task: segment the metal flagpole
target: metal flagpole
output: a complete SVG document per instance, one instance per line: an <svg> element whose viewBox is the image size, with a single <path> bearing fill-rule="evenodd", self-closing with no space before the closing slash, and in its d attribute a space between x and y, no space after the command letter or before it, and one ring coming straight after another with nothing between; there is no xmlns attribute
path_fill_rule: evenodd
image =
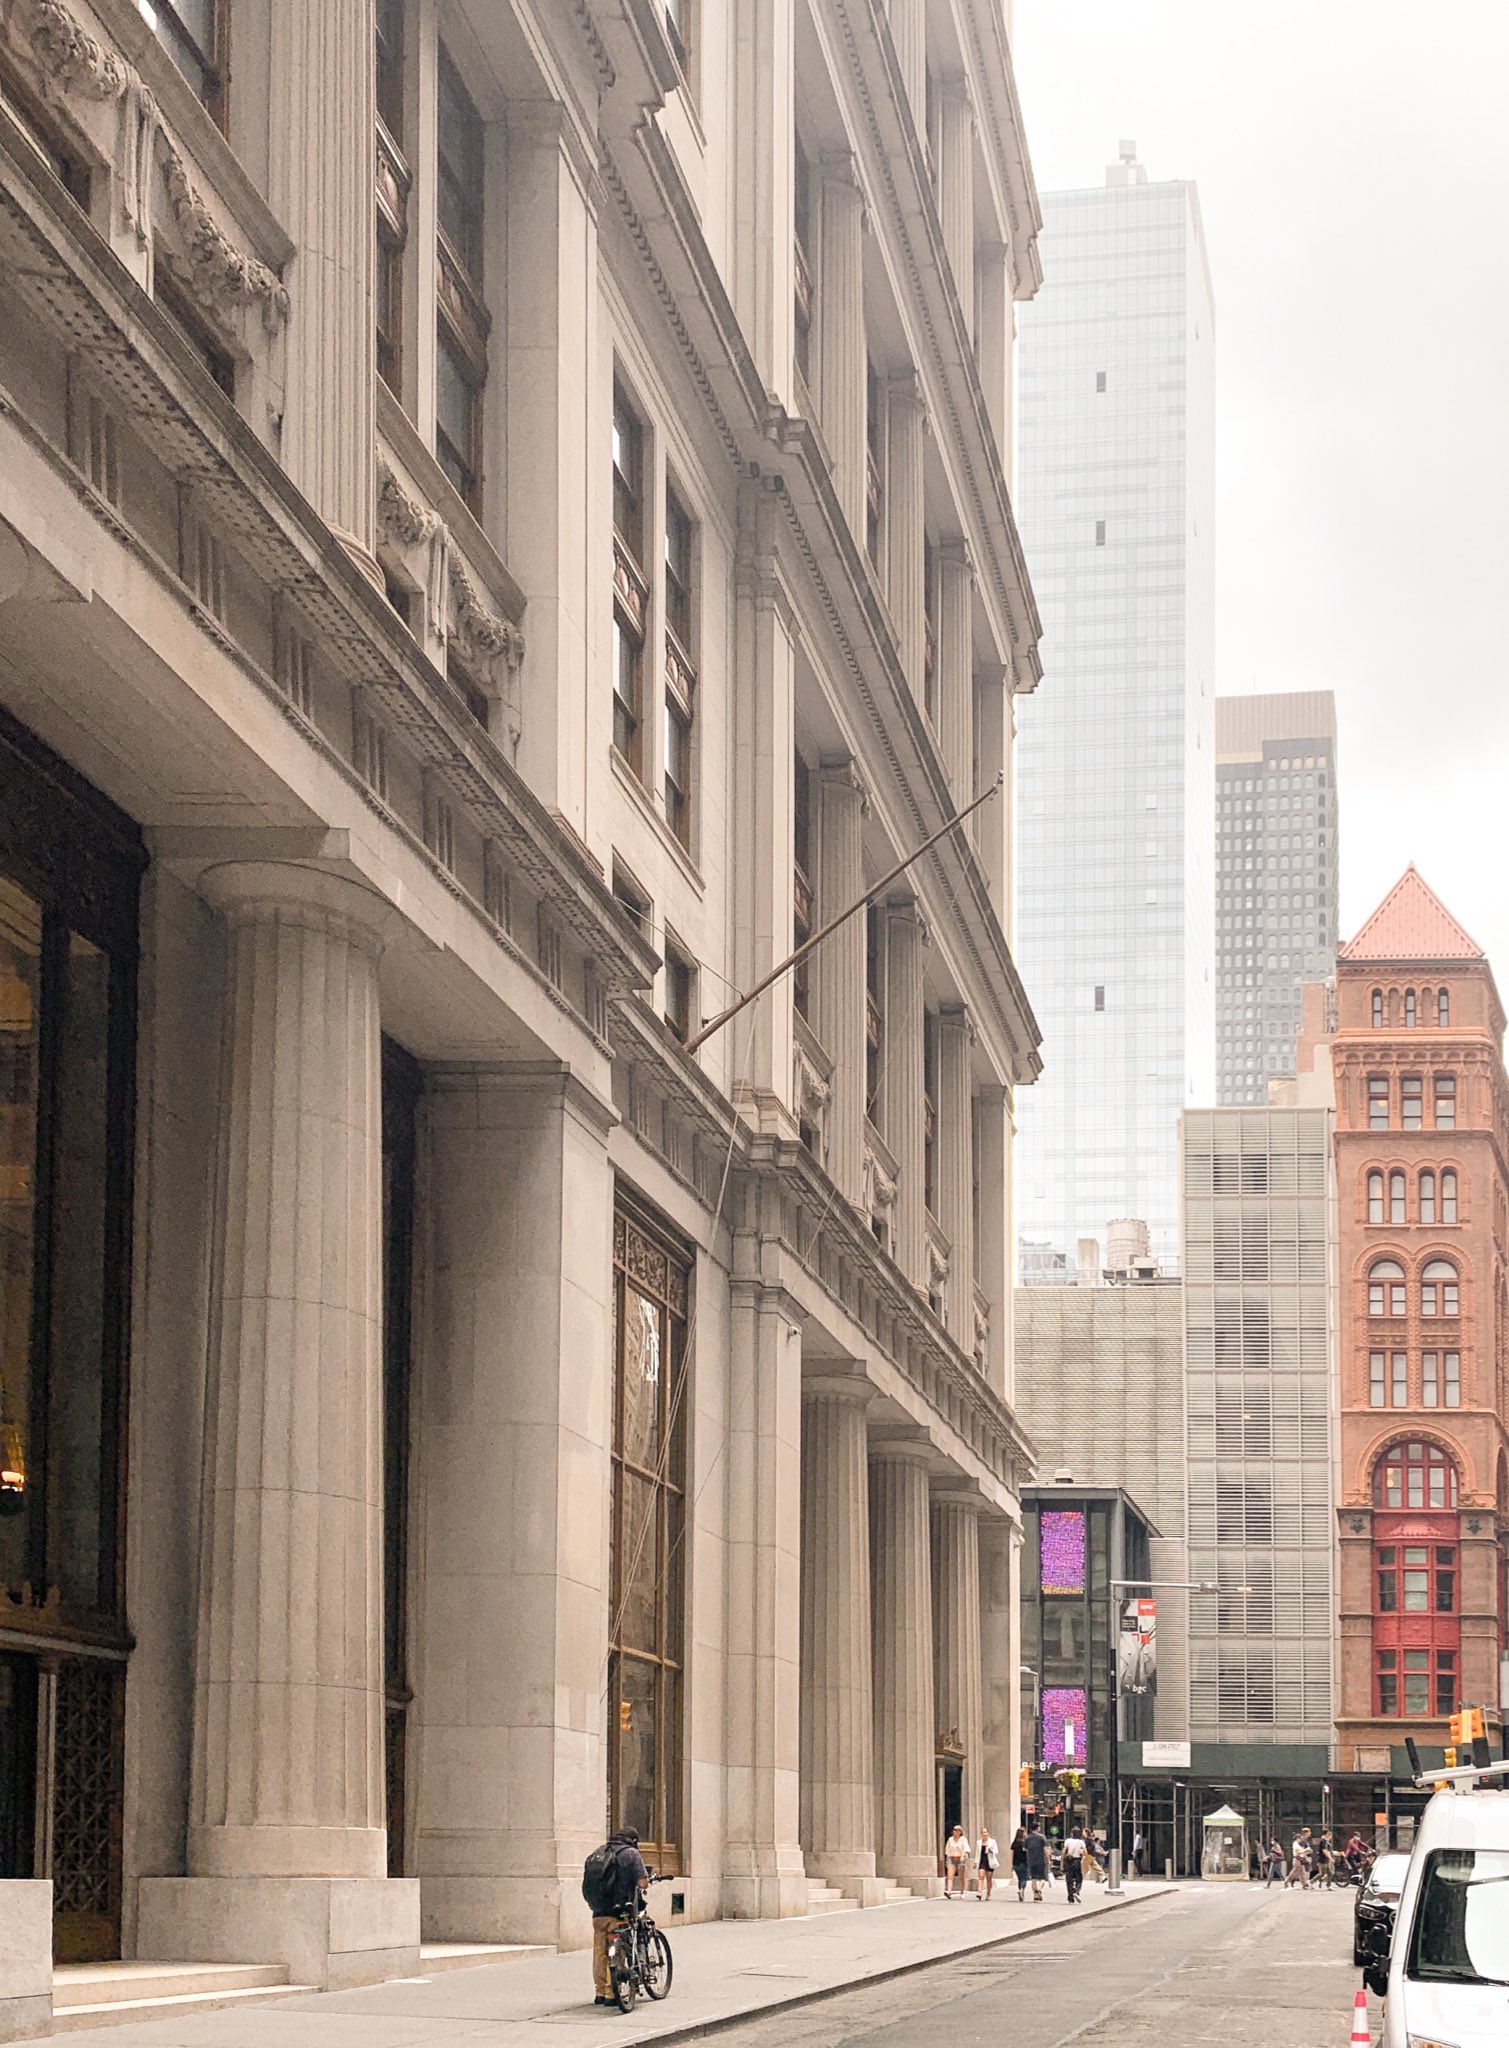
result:
<svg viewBox="0 0 1509 2048"><path fill-rule="evenodd" d="M780 977L800 963L824 940L864 908L877 895L940 841L950 835L1003 786L1004 774L999 774L992 785L868 889L852 904L830 920L769 972L749 991L703 1026L684 1046L685 1053L692 1054L711 1036L724 1027L777 981Z"/></svg>

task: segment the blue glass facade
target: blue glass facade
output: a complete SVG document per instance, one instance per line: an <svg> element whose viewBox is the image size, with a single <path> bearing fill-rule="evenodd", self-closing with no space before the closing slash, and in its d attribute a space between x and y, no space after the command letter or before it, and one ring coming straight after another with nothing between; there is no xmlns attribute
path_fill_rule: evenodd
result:
<svg viewBox="0 0 1509 2048"><path fill-rule="evenodd" d="M1168 1271L1178 1269L1178 1114L1214 1097L1213 310L1196 194L1187 182L1141 183L1137 166L1123 164L1106 187L1043 196L1045 286L1021 315L1018 512L1043 623L1044 683L1021 706L1018 750L1017 941L1024 977L1044 1033L1042 1080L1018 1097L1017 1202L1024 1282L1073 1277L1077 1239L1104 1236L1109 1219L1134 1215L1149 1223L1152 1251Z"/></svg>

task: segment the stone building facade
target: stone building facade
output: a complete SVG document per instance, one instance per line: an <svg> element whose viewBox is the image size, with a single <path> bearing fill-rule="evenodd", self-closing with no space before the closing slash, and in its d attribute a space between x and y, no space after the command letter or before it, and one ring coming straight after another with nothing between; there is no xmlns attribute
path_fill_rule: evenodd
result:
<svg viewBox="0 0 1509 2048"><path fill-rule="evenodd" d="M1377 1775L1402 1768L1406 1733L1426 1752L1445 1743L1448 1716L1462 1705L1483 1706L1496 1723L1505 1637L1505 1539L1509 1521L1509 1394L1505 1380L1509 1341L1509 1095L1502 1055L1505 1016L1487 959L1412 867L1338 957L1332 1058L1336 1080L1341 1309L1339 1761L1342 1769Z"/></svg>
<svg viewBox="0 0 1509 2048"><path fill-rule="evenodd" d="M284 1961L311 1984L410 1972L425 1938L581 1941L580 1862L611 1819L635 1824L685 1916L802 1914L815 1881L865 1900L935 1882L940 1758L961 1766L966 1824L1009 1824L1018 1752L1018 1495L1031 1450L1014 1417L1009 1277L1012 1092L1037 1072L1037 1030L1007 944L1013 696L1037 681L1037 623L1009 501L1012 305L1035 290L1037 214L1001 7L788 0L563 8L521 0L15 1L0 38L0 1008L0 1333L0 1878L51 1884L60 1954ZM1002 777L1003 789L725 1030L686 1050L708 1019Z"/></svg>

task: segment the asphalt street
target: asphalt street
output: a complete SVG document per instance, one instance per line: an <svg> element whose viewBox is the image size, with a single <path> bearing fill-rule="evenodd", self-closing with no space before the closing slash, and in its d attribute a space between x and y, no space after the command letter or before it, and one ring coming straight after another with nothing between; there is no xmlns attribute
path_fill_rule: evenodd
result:
<svg viewBox="0 0 1509 2048"><path fill-rule="evenodd" d="M1190 1886L1143 1906L1134 1914L1057 1928L1040 1939L942 1961L898 1980L837 1995L816 2004L718 2031L723 2048L842 2048L842 2043L893 2048L934 2040L959 2048L976 2043L1015 2048L1136 2048L1272 2048L1279 2042L1346 2048L1359 1973L1350 1964L1351 1895L1270 1891L1246 1884Z"/></svg>

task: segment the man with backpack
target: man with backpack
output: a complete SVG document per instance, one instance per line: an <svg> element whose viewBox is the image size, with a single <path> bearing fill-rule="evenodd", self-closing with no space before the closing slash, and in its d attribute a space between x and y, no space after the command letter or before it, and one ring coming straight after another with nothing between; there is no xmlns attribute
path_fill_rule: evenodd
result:
<svg viewBox="0 0 1509 2048"><path fill-rule="evenodd" d="M648 1888L649 1874L639 1850L637 1831L621 1827L586 1858L581 1892L594 1917L593 1971L596 2006L609 2006L616 2003L608 1954L609 1940L638 1893Z"/></svg>

